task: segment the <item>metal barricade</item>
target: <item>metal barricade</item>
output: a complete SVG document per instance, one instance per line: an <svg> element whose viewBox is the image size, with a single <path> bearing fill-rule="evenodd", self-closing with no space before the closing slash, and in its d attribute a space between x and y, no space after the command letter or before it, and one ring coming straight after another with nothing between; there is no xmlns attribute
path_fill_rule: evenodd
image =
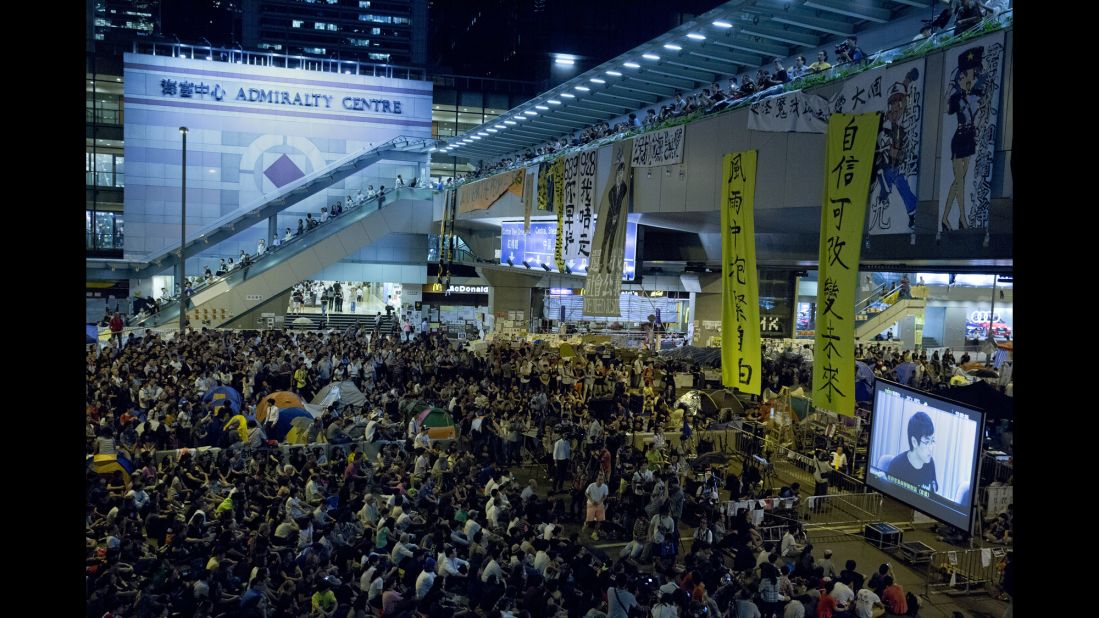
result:
<svg viewBox="0 0 1099 618"><path fill-rule="evenodd" d="M935 552L928 564L926 578L927 596L932 593L975 594L985 593L996 597L1000 592L1006 551L1003 547Z"/></svg>
<svg viewBox="0 0 1099 618"><path fill-rule="evenodd" d="M877 493L854 493L850 494L836 494L821 496L812 496L799 502L798 514L805 527L818 527L844 525L863 524L880 521L884 497Z"/></svg>
<svg viewBox="0 0 1099 618"><path fill-rule="evenodd" d="M993 457L986 454L983 458L981 464L981 471L982 481L986 484L997 481L1006 484L1010 484L1013 478L1013 463L1006 461L1000 461Z"/></svg>

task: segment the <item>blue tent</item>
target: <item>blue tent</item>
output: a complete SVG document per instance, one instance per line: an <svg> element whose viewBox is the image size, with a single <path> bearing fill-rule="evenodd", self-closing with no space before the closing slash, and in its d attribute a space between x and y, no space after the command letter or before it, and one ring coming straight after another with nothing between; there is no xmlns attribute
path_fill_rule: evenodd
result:
<svg viewBox="0 0 1099 618"><path fill-rule="evenodd" d="M289 408L279 410L278 419L274 425L266 429L267 437L281 442L285 440L288 434L294 427L294 421L299 418L303 419L311 425L313 421L313 415L301 408Z"/></svg>
<svg viewBox="0 0 1099 618"><path fill-rule="evenodd" d="M94 324L86 324L86 345L94 344L98 343L98 326Z"/></svg>
<svg viewBox="0 0 1099 618"><path fill-rule="evenodd" d="M227 386L217 386L206 392L203 398L203 403L209 403L214 401L218 401L218 406L223 405L227 405L233 413L238 413L242 410L243 399L240 393L231 387Z"/></svg>

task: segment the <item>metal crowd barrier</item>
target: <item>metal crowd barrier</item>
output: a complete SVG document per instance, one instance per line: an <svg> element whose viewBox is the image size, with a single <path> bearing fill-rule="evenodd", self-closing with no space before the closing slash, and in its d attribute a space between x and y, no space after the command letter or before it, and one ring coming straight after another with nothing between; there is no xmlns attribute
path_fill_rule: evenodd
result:
<svg viewBox="0 0 1099 618"><path fill-rule="evenodd" d="M994 597L1001 592L1003 569L1006 552L1002 546L993 548L963 549L949 551L935 552L928 563L926 575L926 594L939 593L970 594L986 593Z"/></svg>
<svg viewBox="0 0 1099 618"><path fill-rule="evenodd" d="M1011 482L1014 473L1013 468L1013 464L1006 461L998 461L993 457L986 454L981 463L981 473L982 479L987 479L989 483L993 481L998 481L1007 484Z"/></svg>
<svg viewBox="0 0 1099 618"><path fill-rule="evenodd" d="M265 446L258 448L241 447L239 443L230 450L240 450L262 454L277 454L283 463L289 462L291 452L300 448L312 453L319 447L326 458L331 458L333 452L338 448L345 457L353 445L358 445L360 453L364 454L368 461L374 462L384 446L391 443L397 444L404 448L405 440L393 441L380 440L373 443L363 440L358 440L343 444L320 443L298 444L289 444L281 443L276 446ZM185 450L195 456L209 455L216 458L223 449L219 447L198 447L196 448L161 450L155 452L154 457L157 465L166 459L176 462Z"/></svg>
<svg viewBox="0 0 1099 618"><path fill-rule="evenodd" d="M879 493L864 493L834 494L822 496L811 496L801 501L798 506L798 514L805 527L818 527L862 524L880 521L885 497Z"/></svg>

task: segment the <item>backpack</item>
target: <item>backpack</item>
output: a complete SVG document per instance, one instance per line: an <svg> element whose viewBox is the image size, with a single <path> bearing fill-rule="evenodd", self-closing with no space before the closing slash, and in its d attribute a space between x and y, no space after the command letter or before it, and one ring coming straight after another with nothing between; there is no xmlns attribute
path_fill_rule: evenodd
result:
<svg viewBox="0 0 1099 618"><path fill-rule="evenodd" d="M911 592L906 592L905 596L907 607L907 616L918 616L919 606L918 598Z"/></svg>

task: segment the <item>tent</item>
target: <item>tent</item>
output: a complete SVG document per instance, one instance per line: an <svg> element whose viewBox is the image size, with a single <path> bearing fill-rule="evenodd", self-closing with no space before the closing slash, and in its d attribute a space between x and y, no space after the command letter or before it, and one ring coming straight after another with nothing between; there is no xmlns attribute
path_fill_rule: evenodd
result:
<svg viewBox="0 0 1099 618"><path fill-rule="evenodd" d="M995 387L982 380L978 380L970 385L950 388L942 392L942 396L955 401L985 410L989 419L1014 419L1014 399L1002 393Z"/></svg>
<svg viewBox="0 0 1099 618"><path fill-rule="evenodd" d="M280 411L287 408L302 408L304 403L298 395L288 391L278 391L273 393L266 395L259 400L256 411L256 417L259 422L263 422L266 418L268 405L267 400L273 398Z"/></svg>
<svg viewBox="0 0 1099 618"><path fill-rule="evenodd" d="M270 426L266 429L267 437L274 440L291 443L304 443L304 435L313 424L314 416L304 409L299 407L288 408L284 409L280 407L278 418L274 426ZM301 440L300 442L294 440Z"/></svg>
<svg viewBox="0 0 1099 618"><path fill-rule="evenodd" d="M94 324L86 324L86 345L97 344L99 339L99 333L98 326Z"/></svg>
<svg viewBox="0 0 1099 618"><path fill-rule="evenodd" d="M312 404L319 405L322 409L326 409L335 402L339 402L343 406L354 406L358 407L364 405L367 400L361 391L349 380L338 382L333 382L321 389L313 399Z"/></svg>
<svg viewBox="0 0 1099 618"><path fill-rule="evenodd" d="M424 426L428 427L428 435L433 440L452 440L457 438L457 430L452 416L445 409L435 407L426 409L420 412L416 418L418 426Z"/></svg>
<svg viewBox="0 0 1099 618"><path fill-rule="evenodd" d="M131 484L131 475L133 472L133 466L129 459L122 455L98 454L87 458L87 467L96 473L108 477L112 476L116 472L120 472L126 487L129 488Z"/></svg>
<svg viewBox="0 0 1099 618"><path fill-rule="evenodd" d="M238 391L231 387L227 386L217 386L207 391L203 398L203 403L208 403L215 402L215 409L227 405L235 413L240 413L243 403L243 397Z"/></svg>

